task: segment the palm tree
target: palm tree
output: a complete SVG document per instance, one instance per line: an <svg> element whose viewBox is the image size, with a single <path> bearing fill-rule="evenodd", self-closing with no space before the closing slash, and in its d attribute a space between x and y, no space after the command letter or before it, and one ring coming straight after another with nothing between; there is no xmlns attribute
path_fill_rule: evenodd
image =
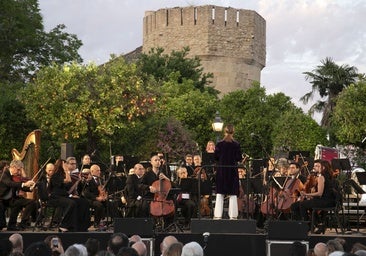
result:
<svg viewBox="0 0 366 256"><path fill-rule="evenodd" d="M328 58L321 60L322 65L316 66L318 67L311 72L304 72L306 80L310 81L310 84L312 84L312 90L299 99L306 105L310 99L312 99L315 93L319 94L321 98L310 108L309 113L312 114L315 112L324 112L321 121L321 126L329 132L331 127L330 122L330 118L334 108L335 104L335 100L338 94L345 88L356 81L358 75L356 67L347 65L343 65L339 66L330 57L326 57Z"/></svg>

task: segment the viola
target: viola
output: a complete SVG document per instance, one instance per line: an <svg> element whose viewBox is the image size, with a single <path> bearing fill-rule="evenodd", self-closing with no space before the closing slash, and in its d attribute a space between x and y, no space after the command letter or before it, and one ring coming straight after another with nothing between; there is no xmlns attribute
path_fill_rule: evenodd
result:
<svg viewBox="0 0 366 256"><path fill-rule="evenodd" d="M150 204L150 214L155 217L161 217L174 215L175 211L175 206L173 200L167 200L167 195L168 195L171 188L171 182L168 180L164 179L160 179L158 180L153 182L152 187L157 191L154 195L154 199Z"/></svg>

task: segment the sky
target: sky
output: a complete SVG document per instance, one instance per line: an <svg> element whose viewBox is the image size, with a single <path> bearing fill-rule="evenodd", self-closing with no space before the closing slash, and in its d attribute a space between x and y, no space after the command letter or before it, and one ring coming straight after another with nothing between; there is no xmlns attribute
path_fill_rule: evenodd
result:
<svg viewBox="0 0 366 256"><path fill-rule="evenodd" d="M86 63L93 62L100 64L109 60L111 54L119 55L127 53L142 45L142 24L145 11L154 11L164 8L209 5L254 10L266 20L266 44L267 48L266 65L261 74L261 85L265 87L267 94L282 92L291 98L292 102L306 111L313 102L305 106L299 100L303 95L311 90L311 86L302 72L313 71L326 57L330 57L339 65L357 66L359 73L366 73L366 28L365 23L366 0L220 0L85 0L38 0L46 32L60 24L65 24L67 33L76 34L83 44L79 52ZM313 117L319 121L319 116Z"/></svg>

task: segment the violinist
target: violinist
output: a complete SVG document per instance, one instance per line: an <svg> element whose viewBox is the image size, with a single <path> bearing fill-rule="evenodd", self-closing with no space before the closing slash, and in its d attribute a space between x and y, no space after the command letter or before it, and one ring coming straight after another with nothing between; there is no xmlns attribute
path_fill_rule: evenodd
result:
<svg viewBox="0 0 366 256"><path fill-rule="evenodd" d="M101 170L99 166L94 163L90 168L90 174L87 179L85 183L84 194L83 192L84 197L88 200L90 207L94 209L94 227L100 231L106 230L105 224L102 220L106 217L106 209L112 209L110 205L108 205L108 196L104 187L104 183L101 177Z"/></svg>
<svg viewBox="0 0 366 256"><path fill-rule="evenodd" d="M331 166L326 160L321 160L319 159L314 161L314 170L317 174L317 184L316 191L314 192L307 193L303 191L300 192L302 196L307 198L308 200L299 201L292 204L291 207L292 214L294 218L307 221L310 219L309 212L312 208L317 207L333 207L335 204L335 196L333 192L334 185Z"/></svg>
<svg viewBox="0 0 366 256"><path fill-rule="evenodd" d="M19 195L19 191L23 191L30 192L33 186L34 188L35 182L31 180L26 181L21 179L18 179L21 175L22 170L24 173L24 165L22 161L18 160L13 160L10 164L9 168L4 171L1 175L0 182L0 196L5 207L10 207L11 210L7 227L7 231L16 231L23 230L27 228L30 221L30 217L32 213L36 210L36 201L32 199L28 199ZM17 228L17 218L19 214L22 209L24 209L22 215L21 221Z"/></svg>

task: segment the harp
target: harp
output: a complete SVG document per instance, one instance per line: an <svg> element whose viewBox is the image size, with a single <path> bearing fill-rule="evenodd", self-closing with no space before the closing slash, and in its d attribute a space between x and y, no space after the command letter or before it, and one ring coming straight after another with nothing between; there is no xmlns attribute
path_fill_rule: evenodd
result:
<svg viewBox="0 0 366 256"><path fill-rule="evenodd" d="M39 165L38 160L39 162L40 143L40 140L41 130L37 129L28 134L28 135L25 141L22 149L20 153L17 149L12 149L11 153L13 158L13 160L20 160L24 163L24 167L25 173L28 178L32 178L38 171Z"/></svg>

